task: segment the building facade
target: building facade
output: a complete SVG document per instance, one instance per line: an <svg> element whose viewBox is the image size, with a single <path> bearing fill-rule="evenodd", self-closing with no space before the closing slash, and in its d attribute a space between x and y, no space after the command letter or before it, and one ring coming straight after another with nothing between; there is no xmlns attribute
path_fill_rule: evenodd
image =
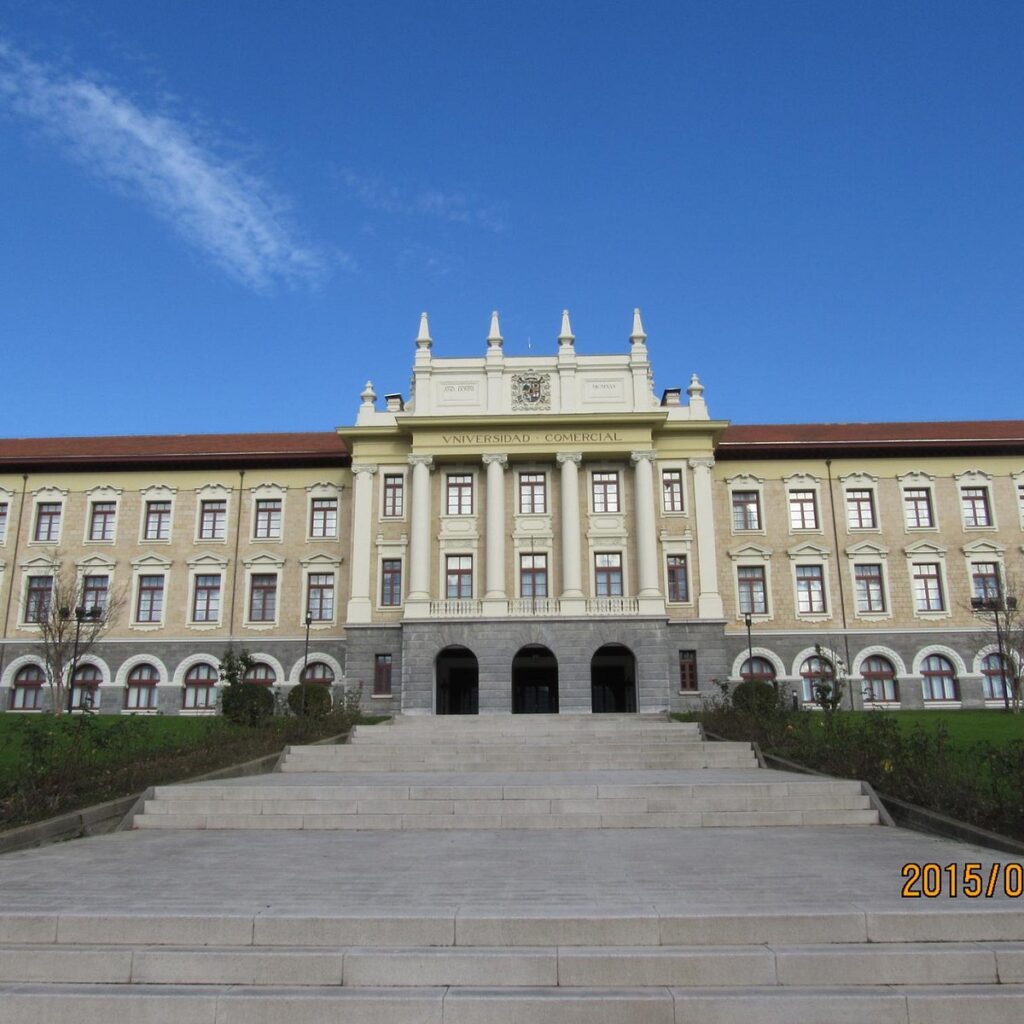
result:
<svg viewBox="0 0 1024 1024"><path fill-rule="evenodd" d="M580 355L566 313L553 355L506 357L496 313L480 358L437 358L424 313L416 343L411 396L378 396L367 382L353 426L318 434L0 440L0 708L21 712L42 711L48 704L39 627L61 570L77 577L83 607L101 607L116 593L123 597L100 642L78 661L73 701L107 713L213 713L221 658L230 646L254 657L253 681L286 689L304 679L339 688L362 685L365 704L387 713L631 712L691 708L720 681L760 677L812 703L816 683L844 675L853 707L983 706L1002 702L1003 671L993 629L972 610L972 599L999 598L1024 542L1024 422L738 426L710 418L700 381L656 395L644 331L637 311L626 353Z"/></svg>

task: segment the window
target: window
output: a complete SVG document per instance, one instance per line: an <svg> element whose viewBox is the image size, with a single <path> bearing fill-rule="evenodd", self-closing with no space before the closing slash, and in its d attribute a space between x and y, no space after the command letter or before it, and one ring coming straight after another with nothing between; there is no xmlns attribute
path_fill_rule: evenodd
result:
<svg viewBox="0 0 1024 1024"><path fill-rule="evenodd" d="M447 476L447 515L471 515L473 511L472 488L472 474L452 474Z"/></svg>
<svg viewBox="0 0 1024 1024"><path fill-rule="evenodd" d="M547 512L546 491L546 478L544 473L519 473L519 514L542 514Z"/></svg>
<svg viewBox="0 0 1024 1024"><path fill-rule="evenodd" d="M382 563L381 576L381 605L389 607L399 606L402 602L402 561L398 559L383 559Z"/></svg>
<svg viewBox="0 0 1024 1024"><path fill-rule="evenodd" d="M159 674L153 665L146 663L135 666L130 672L127 679L127 688L125 706L126 710L155 710L157 706L157 684L159 680Z"/></svg>
<svg viewBox="0 0 1024 1024"><path fill-rule="evenodd" d="M895 702L899 700L898 686L894 665L886 658L875 654L865 659L862 665L861 674L863 681L863 699L867 702Z"/></svg>
<svg viewBox="0 0 1024 1024"><path fill-rule="evenodd" d="M997 563L983 562L971 563L972 597L984 600L999 600L1001 592L999 569Z"/></svg>
<svg viewBox="0 0 1024 1024"><path fill-rule="evenodd" d="M662 472L662 489L663 511L667 513L680 513L684 512L683 493L683 478L681 469L669 469Z"/></svg>
<svg viewBox="0 0 1024 1024"><path fill-rule="evenodd" d="M596 553L595 558L595 589L597 597L619 597L623 595L622 555L618 553Z"/></svg>
<svg viewBox="0 0 1024 1024"><path fill-rule="evenodd" d="M828 659L818 655L814 655L804 660L800 672L802 680L802 698L805 703L817 703L826 686L830 688L834 685L834 668Z"/></svg>
<svg viewBox="0 0 1024 1024"><path fill-rule="evenodd" d="M592 492L593 512L598 513L616 513L620 511L619 485L618 472L593 472L592 477Z"/></svg>
<svg viewBox="0 0 1024 1024"><path fill-rule="evenodd" d="M773 664L763 657L756 656L746 659L740 669L740 676L743 681L754 681L768 683L774 685L776 681L776 674Z"/></svg>
<svg viewBox="0 0 1024 1024"><path fill-rule="evenodd" d="M91 510L88 540L93 541L113 541L116 516L116 502L93 502Z"/></svg>
<svg viewBox="0 0 1024 1024"><path fill-rule="evenodd" d="M945 657L938 655L931 655L924 659L921 672L922 680L923 699L927 701L958 701L958 682L953 664Z"/></svg>
<svg viewBox="0 0 1024 1024"><path fill-rule="evenodd" d="M520 555L520 594L522 598L546 598L548 594L547 555L543 554L530 553Z"/></svg>
<svg viewBox="0 0 1024 1024"><path fill-rule="evenodd" d="M679 667L680 691L696 691L698 687L697 664L697 650L680 649L679 654Z"/></svg>
<svg viewBox="0 0 1024 1024"><path fill-rule="evenodd" d="M818 521L816 503L816 496L814 490L794 490L789 492L790 526L792 530L814 530L818 528Z"/></svg>
<svg viewBox="0 0 1024 1024"><path fill-rule="evenodd" d="M763 615L767 614L767 602L766 571L764 566L740 566L737 570L739 609L741 614L747 613Z"/></svg>
<svg viewBox="0 0 1024 1024"><path fill-rule="evenodd" d="M881 563L854 564L855 589L857 608L858 613L882 613L886 611L882 569Z"/></svg>
<svg viewBox="0 0 1024 1024"><path fill-rule="evenodd" d="M336 498L313 498L311 502L311 513L310 536L314 538L332 538L337 536L338 502Z"/></svg>
<svg viewBox="0 0 1024 1024"><path fill-rule="evenodd" d="M851 489L846 492L848 524L849 530L857 530L874 529L877 525L875 512L873 492L869 489Z"/></svg>
<svg viewBox="0 0 1024 1024"><path fill-rule="evenodd" d="M679 603L688 601L689 597L688 591L687 562L686 555L667 555L667 598L669 602Z"/></svg>
<svg viewBox="0 0 1024 1024"><path fill-rule="evenodd" d="M218 671L211 664L203 663L192 666L187 672L184 681L183 710L211 710L216 708L217 700L217 687Z"/></svg>
<svg viewBox="0 0 1024 1024"><path fill-rule="evenodd" d="M109 575L85 575L82 580L81 607L88 613L95 609L99 609L99 614L105 613L107 607L109 594Z"/></svg>
<svg viewBox="0 0 1024 1024"><path fill-rule="evenodd" d="M5 502L0 502L0 543L4 542L6 538L6 534L8 518L8 504Z"/></svg>
<svg viewBox="0 0 1024 1024"><path fill-rule="evenodd" d="M939 565L935 563L913 563L913 580L916 611L921 612L941 612L945 610L945 606Z"/></svg>
<svg viewBox="0 0 1024 1024"><path fill-rule="evenodd" d="M823 614L826 610L824 590L823 567L819 565L797 565L796 570L797 602L797 609L799 614Z"/></svg>
<svg viewBox="0 0 1024 1024"><path fill-rule="evenodd" d="M205 500L201 502L199 538L209 540L224 540L226 536L226 500Z"/></svg>
<svg viewBox="0 0 1024 1024"><path fill-rule="evenodd" d="M990 653L982 660L982 668L984 696L986 700L1004 700L1010 688L1011 674L1004 658L998 653Z"/></svg>
<svg viewBox="0 0 1024 1024"><path fill-rule="evenodd" d="M400 474L385 474L383 478L384 501L383 514L385 518L400 518L404 516L404 477Z"/></svg>
<svg viewBox="0 0 1024 1024"><path fill-rule="evenodd" d="M165 579L163 575L141 575L139 579L137 603L136 608L136 622L141 623L159 623L162 619L164 585Z"/></svg>
<svg viewBox="0 0 1024 1024"><path fill-rule="evenodd" d="M208 575L197 575L195 579L192 620L198 623L210 623L219 621L220 611L221 577L219 573Z"/></svg>
<svg viewBox="0 0 1024 1024"><path fill-rule="evenodd" d="M317 622L331 621L334 616L334 573L329 573L309 574L308 581L307 609L312 621Z"/></svg>
<svg viewBox="0 0 1024 1024"><path fill-rule="evenodd" d="M908 529L934 528L935 524L932 506L931 493L930 488L909 488L904 491L904 502L906 525Z"/></svg>
<svg viewBox="0 0 1024 1024"><path fill-rule="evenodd" d="M1024 526L1024 485L1018 485L1018 509L1022 524ZM3 540L3 534L2 523L0 523L0 540Z"/></svg>
<svg viewBox="0 0 1024 1024"><path fill-rule="evenodd" d="M94 709L99 705L98 690L102 677L100 670L95 665L85 664L77 667L73 679L70 704L72 709Z"/></svg>
<svg viewBox="0 0 1024 1024"><path fill-rule="evenodd" d="M27 665L18 671L14 678L10 706L11 710L20 710L24 711L41 710L42 706L42 688L45 682L45 675L41 667L37 665Z"/></svg>
<svg viewBox="0 0 1024 1024"><path fill-rule="evenodd" d="M59 539L62 510L62 504L58 502L42 502L37 506L36 523L34 539L39 542L54 542Z"/></svg>
<svg viewBox="0 0 1024 1024"><path fill-rule="evenodd" d="M251 622L275 622L276 616L277 574L270 574L254 574L251 578L250 603L250 611L249 618Z"/></svg>
<svg viewBox="0 0 1024 1024"><path fill-rule="evenodd" d="M276 683L276 675L274 669L269 665L263 662L256 662L249 667L244 676L243 682L258 685L270 686Z"/></svg>
<svg viewBox="0 0 1024 1024"><path fill-rule="evenodd" d="M759 491L732 491L733 531L756 531L761 529L760 500Z"/></svg>
<svg viewBox="0 0 1024 1024"><path fill-rule="evenodd" d="M29 623L39 623L45 621L49 613L53 587L53 576L28 576L24 622Z"/></svg>
<svg viewBox="0 0 1024 1024"><path fill-rule="evenodd" d="M171 505L170 501L148 501L145 507L144 540L166 540L170 539Z"/></svg>
<svg viewBox="0 0 1024 1024"><path fill-rule="evenodd" d="M965 528L989 527L993 525L992 521L988 488L984 486L980 487L961 487L961 504Z"/></svg>
<svg viewBox="0 0 1024 1024"><path fill-rule="evenodd" d="M448 555L446 559L446 596L450 599L472 598L472 556L464 555Z"/></svg>
<svg viewBox="0 0 1024 1024"><path fill-rule="evenodd" d="M255 539L279 539L281 535L282 500L278 498L271 499L257 499L255 510Z"/></svg>
<svg viewBox="0 0 1024 1024"><path fill-rule="evenodd" d="M390 696L392 691L392 656L389 652L384 654L375 654L374 663L374 685L373 692L374 696Z"/></svg>
<svg viewBox="0 0 1024 1024"><path fill-rule="evenodd" d="M334 682L334 673L330 666L323 662L317 661L308 664L304 669L301 676L302 683L314 683L329 686Z"/></svg>

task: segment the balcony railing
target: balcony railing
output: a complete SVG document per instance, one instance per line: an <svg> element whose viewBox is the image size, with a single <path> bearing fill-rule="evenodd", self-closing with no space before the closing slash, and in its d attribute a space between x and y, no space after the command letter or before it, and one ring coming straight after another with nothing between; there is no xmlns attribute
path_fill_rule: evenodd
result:
<svg viewBox="0 0 1024 1024"><path fill-rule="evenodd" d="M470 599L446 599L444 600L431 600L430 605L430 615L434 617L453 618L476 617L480 616L482 611L482 601Z"/></svg>
<svg viewBox="0 0 1024 1024"><path fill-rule="evenodd" d="M639 614L639 599L622 597L602 597L587 600L586 605L587 614L598 615L628 615Z"/></svg>
<svg viewBox="0 0 1024 1024"><path fill-rule="evenodd" d="M505 614L511 617L541 617L558 616L562 614L561 603L557 598L520 598L507 601ZM483 616L483 601L472 599L443 599L430 601L429 614L435 618L473 618ZM603 597L586 600L585 609L587 615L604 616L635 615L639 613L639 602L638 598L616 597Z"/></svg>
<svg viewBox="0 0 1024 1024"><path fill-rule="evenodd" d="M513 616L554 616L560 614L560 603L557 598L523 598L508 601L508 615Z"/></svg>

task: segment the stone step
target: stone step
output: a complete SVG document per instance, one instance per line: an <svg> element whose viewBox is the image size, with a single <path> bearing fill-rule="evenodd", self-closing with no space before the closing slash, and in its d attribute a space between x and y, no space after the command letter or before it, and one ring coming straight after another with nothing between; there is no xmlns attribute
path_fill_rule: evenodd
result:
<svg viewBox="0 0 1024 1024"><path fill-rule="evenodd" d="M373 762L353 761L349 762L291 758L286 758L278 770L290 773L373 772L399 773L410 772L452 772L461 770L469 772L498 771L528 771L536 769L538 761L470 760L460 762L399 760ZM752 755L748 758L733 758L677 757L670 760L658 759L633 759L609 760L605 759L545 760L545 767L552 771L573 772L607 769L640 770L675 769L680 770L714 768L725 769L756 769L756 762Z"/></svg>

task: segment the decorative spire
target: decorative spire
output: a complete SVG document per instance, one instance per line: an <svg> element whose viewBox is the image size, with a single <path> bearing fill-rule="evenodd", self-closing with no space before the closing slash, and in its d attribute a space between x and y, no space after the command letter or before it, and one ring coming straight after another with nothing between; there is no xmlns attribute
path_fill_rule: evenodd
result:
<svg viewBox="0 0 1024 1024"><path fill-rule="evenodd" d="M377 396L372 384L372 381L368 380L363 390L360 395L363 405L372 407Z"/></svg>
<svg viewBox="0 0 1024 1024"><path fill-rule="evenodd" d="M647 337L642 325L641 316L639 308L635 308L633 312L633 321L632 332L630 338L632 344L637 344L645 342Z"/></svg>
<svg viewBox="0 0 1024 1024"><path fill-rule="evenodd" d="M702 396L705 390L704 386L701 383L697 374L693 372L690 383L687 389L687 393L691 399Z"/></svg>
<svg viewBox="0 0 1024 1024"><path fill-rule="evenodd" d="M431 349L432 341L429 331L428 316L426 312L421 313L419 331L416 340L417 348L424 349Z"/></svg>
<svg viewBox="0 0 1024 1024"><path fill-rule="evenodd" d="M558 339L560 347L570 347L574 344L575 337L572 332L569 315L569 311L565 309L562 314L561 331Z"/></svg>
<svg viewBox="0 0 1024 1024"><path fill-rule="evenodd" d="M493 311L491 315L490 328L487 339L488 348L502 348L503 340L500 331L498 311Z"/></svg>

